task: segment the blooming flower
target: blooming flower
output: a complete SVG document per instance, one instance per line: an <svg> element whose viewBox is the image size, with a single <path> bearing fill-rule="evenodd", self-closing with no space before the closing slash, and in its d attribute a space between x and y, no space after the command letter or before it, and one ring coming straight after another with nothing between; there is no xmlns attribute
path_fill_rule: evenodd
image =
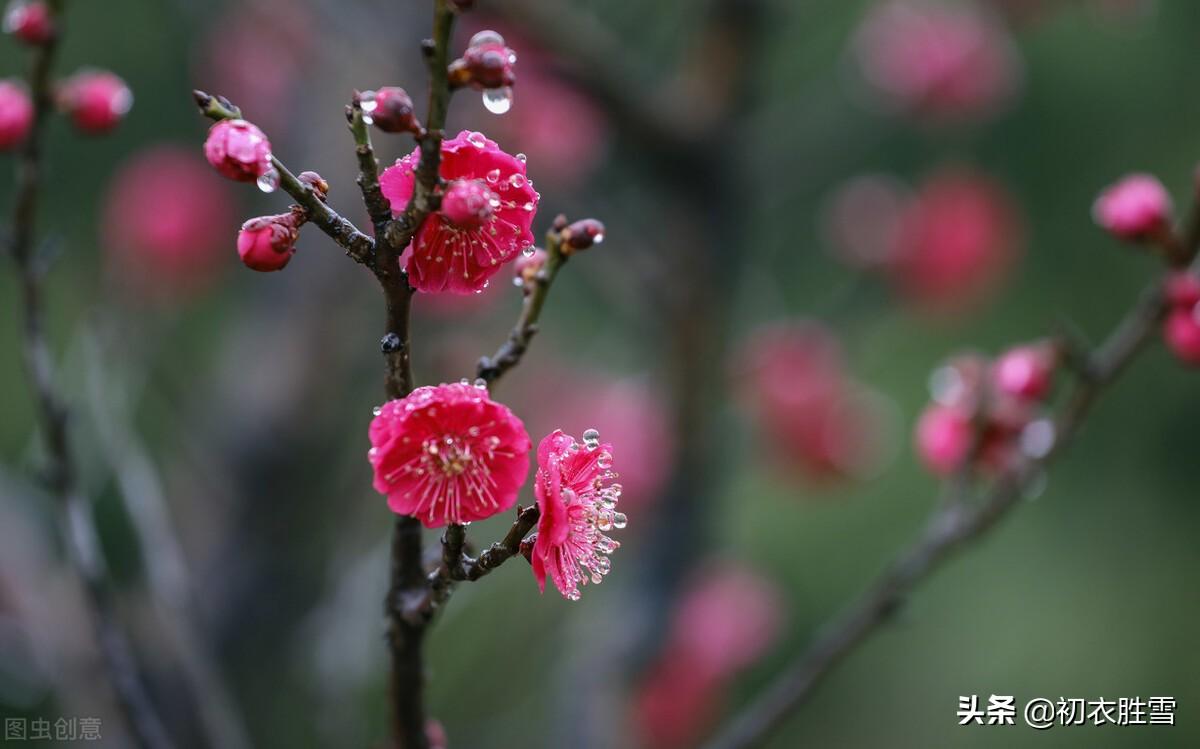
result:
<svg viewBox="0 0 1200 749"><path fill-rule="evenodd" d="M478 181L494 194L491 214L475 225L474 220L458 226L444 211L433 212L423 221L403 258L412 285L420 291L431 292L447 291L462 294L478 292L500 268L533 242L531 227L540 197L526 176L526 167L523 161L506 153L480 133L464 131L454 138L443 142L440 175L449 182ZM397 215L404 210L413 192L414 171L419 161L419 150L415 150L384 171L380 178L381 188Z"/></svg>
<svg viewBox="0 0 1200 749"><path fill-rule="evenodd" d="M369 429L371 448L367 456L374 470L374 489L387 496L389 508L396 513L417 517L427 528L481 520L511 508L528 472L531 442L523 424L507 407L491 400L485 388L462 383L420 387L404 398L389 402L378 409Z"/></svg>
<svg viewBox="0 0 1200 749"><path fill-rule="evenodd" d="M601 444L595 430L585 431L583 447L559 429L542 439L538 449L538 468L535 489L540 515L537 536L532 552L531 562L534 575L543 593L547 574L565 598L577 601L580 597L580 586L590 581L598 585L611 567L607 555L619 547L619 543L604 534L606 530L625 528L626 516L615 510L622 488L611 481L617 476L611 471L612 449L609 443Z"/></svg>
<svg viewBox="0 0 1200 749"><path fill-rule="evenodd" d="M1158 179L1149 174L1133 174L1125 177L1102 192L1093 206L1093 216L1096 223L1119 239L1134 241L1148 237L1165 229L1170 217L1172 206L1171 200L1166 190Z"/></svg>

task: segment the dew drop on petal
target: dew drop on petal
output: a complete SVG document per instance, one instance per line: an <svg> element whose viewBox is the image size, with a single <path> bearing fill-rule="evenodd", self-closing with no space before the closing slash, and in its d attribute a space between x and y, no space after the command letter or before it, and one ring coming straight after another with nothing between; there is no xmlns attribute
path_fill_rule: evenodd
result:
<svg viewBox="0 0 1200 749"><path fill-rule="evenodd" d="M500 170L497 168L493 169L486 174L486 178L487 182L491 184L495 184L498 182L500 175Z"/></svg>
<svg viewBox="0 0 1200 749"><path fill-rule="evenodd" d="M533 212L536 206L531 202L527 202L522 205L522 209L526 212Z"/></svg>
<svg viewBox="0 0 1200 749"><path fill-rule="evenodd" d="M513 173L509 179L509 183L515 188L521 188L525 186L527 182L526 176L518 173Z"/></svg>
<svg viewBox="0 0 1200 749"><path fill-rule="evenodd" d="M490 44L505 44L504 38L498 32L489 29L480 31L473 35L469 41L468 46L472 47Z"/></svg>
<svg viewBox="0 0 1200 749"><path fill-rule="evenodd" d="M381 406L377 406L372 409L372 414L375 416L380 416L382 412L382 408Z"/></svg>
<svg viewBox="0 0 1200 749"><path fill-rule="evenodd" d="M614 528L619 529L625 528L627 524L627 517L624 513L617 512L613 513L612 524Z"/></svg>
<svg viewBox="0 0 1200 749"><path fill-rule="evenodd" d="M482 133L475 131L470 133L467 137L468 142L477 148L482 149L486 146L486 138Z"/></svg>
<svg viewBox="0 0 1200 749"><path fill-rule="evenodd" d="M604 240L605 236L603 232L601 232L596 234L593 238L593 244L601 244Z"/></svg>
<svg viewBox="0 0 1200 749"><path fill-rule="evenodd" d="M523 163L527 163L527 158L526 154L522 153L518 153L514 156L519 162Z"/></svg>
<svg viewBox="0 0 1200 749"><path fill-rule="evenodd" d="M519 288L523 286L525 281L520 277L518 276L513 278L513 285Z"/></svg>
<svg viewBox="0 0 1200 749"><path fill-rule="evenodd" d="M521 251L522 255L527 258L532 257L535 253L535 248L531 245L529 245L524 247Z"/></svg>
<svg viewBox="0 0 1200 749"><path fill-rule="evenodd" d="M598 430L594 428L589 428L582 433L582 440L585 446L589 450L593 450L598 449L600 437Z"/></svg>
<svg viewBox="0 0 1200 749"><path fill-rule="evenodd" d="M473 383L475 387L483 389L487 389L487 381L483 378L476 378Z"/></svg>
<svg viewBox="0 0 1200 749"><path fill-rule="evenodd" d="M259 189L265 193L272 193L279 187L279 173L273 167L258 177L256 183Z"/></svg>
<svg viewBox="0 0 1200 749"><path fill-rule="evenodd" d="M496 89L488 89L483 91L482 96L482 100L485 108L493 114L502 115L508 112L511 108L513 101L513 92L511 87L503 87Z"/></svg>

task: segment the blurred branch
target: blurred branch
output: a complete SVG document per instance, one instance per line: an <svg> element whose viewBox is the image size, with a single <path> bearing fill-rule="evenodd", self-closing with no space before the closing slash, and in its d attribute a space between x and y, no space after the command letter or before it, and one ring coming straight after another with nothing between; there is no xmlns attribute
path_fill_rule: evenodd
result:
<svg viewBox="0 0 1200 749"><path fill-rule="evenodd" d="M303 183L278 159L272 156L272 163L280 176L280 187L304 208L310 221L330 237L345 250L347 255L359 263L372 264L376 241L359 230L354 224L337 213L317 195L311 187ZM212 120L237 119L242 117L240 109L221 97L195 89L193 96L202 114Z"/></svg>
<svg viewBox="0 0 1200 749"><path fill-rule="evenodd" d="M121 498L132 522L154 606L177 652L190 693L198 708L198 716L211 746L227 749L248 749L250 743L232 697L215 666L217 659L197 626L201 619L193 604L193 585L183 550L172 526L161 480L145 448L131 428L127 399L110 380L97 337L89 336L84 339L89 409L100 440L100 447L117 481Z"/></svg>
<svg viewBox="0 0 1200 749"><path fill-rule="evenodd" d="M562 265L566 262L567 256L563 251L563 242L560 230L565 218L546 234L546 261L526 287L526 292L519 318L507 339L491 357L482 357L478 363L476 375L490 386L519 363L538 329L537 323L551 285Z"/></svg>
<svg viewBox="0 0 1200 749"><path fill-rule="evenodd" d="M90 503L78 487L77 468L70 443L67 407L56 387L56 372L44 330L43 279L46 271L36 250L34 238L42 183L42 142L53 106L53 83L51 74L58 42L53 38L35 47L28 82L34 108L33 122L17 161L16 193L9 246L18 277L23 355L48 462L45 481L59 503L61 527L70 560L81 580L98 645L116 698L139 746L154 749L172 745L143 684L129 642L120 627L109 589L108 571L104 563ZM58 15L59 3L50 3L51 13Z"/></svg>
<svg viewBox="0 0 1200 749"><path fill-rule="evenodd" d="M1095 401L1149 341L1167 310L1160 279L1148 287L1105 342L1089 355L1076 388L1056 419L1056 440L1047 454L1037 459L1026 459L997 479L980 503L969 503L969 482L955 482L955 495L932 514L921 537L895 559L870 588L821 634L805 653L786 668L773 684L730 721L706 749L746 749L763 745L794 711L803 705L833 668L886 621L903 603L905 598L953 553L981 537L1015 506L1028 485L1075 436Z"/></svg>

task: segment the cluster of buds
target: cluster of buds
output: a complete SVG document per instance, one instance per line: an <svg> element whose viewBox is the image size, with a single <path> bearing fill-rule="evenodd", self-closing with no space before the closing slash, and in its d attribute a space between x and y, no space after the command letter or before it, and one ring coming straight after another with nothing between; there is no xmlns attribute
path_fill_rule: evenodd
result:
<svg viewBox="0 0 1200 749"><path fill-rule="evenodd" d="M129 111L133 102L132 92L122 79L113 73L99 70L81 70L57 85L55 99L58 109L68 117L78 131L88 134L100 134L112 130ZM0 150L12 150L24 142L33 123L35 108L27 89L20 83L12 80L0 80ZM32 46L47 45L56 35L54 14L45 2L31 0L11 3L5 13L3 29L17 39Z"/></svg>
<svg viewBox="0 0 1200 749"><path fill-rule="evenodd" d="M932 401L918 420L915 437L917 453L928 468L938 475L946 476L964 467L967 462L989 470L1003 471L1021 457L1040 458L1052 448L1054 440L1053 423L1043 417L1041 409L1051 394L1054 374L1062 357L1061 347L1048 341L1039 341L1011 348L993 361L973 354L956 357L934 373L931 382Z"/></svg>
<svg viewBox="0 0 1200 749"><path fill-rule="evenodd" d="M376 90L371 90L358 93L356 97L362 112L364 122L371 124L385 132L392 133L420 133L422 128L415 115L412 99L402 87L382 87Z"/></svg>
<svg viewBox="0 0 1200 749"><path fill-rule="evenodd" d="M237 242L237 251L243 263L254 271L267 272L280 270L287 265L296 250L296 244L300 227L307 219L306 211L294 205L289 213L256 217L245 222L239 232Z"/></svg>
<svg viewBox="0 0 1200 749"><path fill-rule="evenodd" d="M1174 274L1167 279L1164 292L1169 308L1163 324L1163 336L1167 346L1180 361L1193 366L1200 366L1200 278L1188 271L1181 271Z"/></svg>
<svg viewBox="0 0 1200 749"><path fill-rule="evenodd" d="M494 114L505 114L512 106L512 87L515 82L514 68L517 58L516 53L508 47L500 34L490 29L479 32L472 37L462 57L452 62L447 70L450 86L459 87L469 86L483 92L484 107Z"/></svg>

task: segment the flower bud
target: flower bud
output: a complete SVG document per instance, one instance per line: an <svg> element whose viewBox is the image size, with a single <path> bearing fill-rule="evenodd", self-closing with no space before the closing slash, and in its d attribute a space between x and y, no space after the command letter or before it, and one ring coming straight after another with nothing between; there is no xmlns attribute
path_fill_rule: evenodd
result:
<svg viewBox="0 0 1200 749"><path fill-rule="evenodd" d="M0 150L9 150L23 142L31 126L33 117L33 107L28 95L22 86L9 80L0 80Z"/></svg>
<svg viewBox="0 0 1200 749"><path fill-rule="evenodd" d="M481 89L496 89L512 86L515 82L514 66L516 61L516 53L505 45L503 37L495 31L485 30L474 35L462 57L451 64L449 72L451 83L458 86L469 85Z"/></svg>
<svg viewBox="0 0 1200 749"><path fill-rule="evenodd" d="M973 438L973 426L969 415L960 409L935 404L928 407L918 421L915 436L915 446L919 457L933 473L944 476L954 472L968 456Z"/></svg>
<svg viewBox="0 0 1200 749"><path fill-rule="evenodd" d="M1194 309L1177 308L1169 313L1164 323L1163 334L1167 346L1178 359L1186 364L1194 366L1200 366L1200 321L1197 317Z"/></svg>
<svg viewBox="0 0 1200 749"><path fill-rule="evenodd" d="M562 240L564 251L568 252L587 249L596 244L602 243L605 235L605 229L603 223L595 219L588 218L577 221L562 229L560 233Z"/></svg>
<svg viewBox="0 0 1200 749"><path fill-rule="evenodd" d="M1043 343L1016 347L1006 352L997 359L992 368L992 382L997 392L1024 401L1032 401L1044 399L1050 392L1055 363L1054 351Z"/></svg>
<svg viewBox="0 0 1200 749"><path fill-rule="evenodd" d="M516 260L514 267L514 283L518 286L526 286L534 281L548 258L548 253L543 249L538 248L527 254L523 253Z"/></svg>
<svg viewBox="0 0 1200 749"><path fill-rule="evenodd" d="M1104 190L1097 199L1093 207L1093 218L1097 224L1119 239L1130 241L1138 241L1147 239L1166 231L1172 208L1171 198L1159 180L1150 174L1131 174Z"/></svg>
<svg viewBox="0 0 1200 749"><path fill-rule="evenodd" d="M298 222L295 213L257 217L244 222L238 236L237 249L242 262L251 269L262 272L277 271L287 265L295 251L295 244L298 238Z"/></svg>
<svg viewBox="0 0 1200 749"><path fill-rule="evenodd" d="M329 185L319 174L313 171L304 171L298 175L297 179L302 184L312 190L317 197L323 202L327 200Z"/></svg>
<svg viewBox="0 0 1200 749"><path fill-rule="evenodd" d="M1184 271L1179 271L1168 277L1164 285L1164 294L1168 304L1173 307L1193 310L1200 302L1200 279L1192 273Z"/></svg>
<svg viewBox="0 0 1200 749"><path fill-rule="evenodd" d="M413 102L405 90L398 87L384 87L372 92L364 92L360 98L362 109L369 122L385 132L392 133L408 132L415 133L420 132L420 125L414 113Z"/></svg>
<svg viewBox="0 0 1200 749"><path fill-rule="evenodd" d="M133 102L132 92L121 78L109 71L84 71L75 74L64 83L59 91L59 106L70 118L75 127L83 133L98 134L110 131L129 111Z"/></svg>
<svg viewBox="0 0 1200 749"><path fill-rule="evenodd" d="M464 229L477 229L493 216L495 207L499 202L497 197L485 183L479 180L457 180L450 184L442 199L440 213L453 226Z"/></svg>
<svg viewBox="0 0 1200 749"><path fill-rule="evenodd" d="M4 17L4 30L23 42L33 45L41 45L51 40L56 32L54 21L47 4L41 0L17 0L9 4Z"/></svg>
<svg viewBox="0 0 1200 749"><path fill-rule="evenodd" d="M271 146L263 132L256 126L244 120L222 120L213 125L204 144L204 152L209 163L222 175L236 181L252 182L271 171Z"/></svg>

